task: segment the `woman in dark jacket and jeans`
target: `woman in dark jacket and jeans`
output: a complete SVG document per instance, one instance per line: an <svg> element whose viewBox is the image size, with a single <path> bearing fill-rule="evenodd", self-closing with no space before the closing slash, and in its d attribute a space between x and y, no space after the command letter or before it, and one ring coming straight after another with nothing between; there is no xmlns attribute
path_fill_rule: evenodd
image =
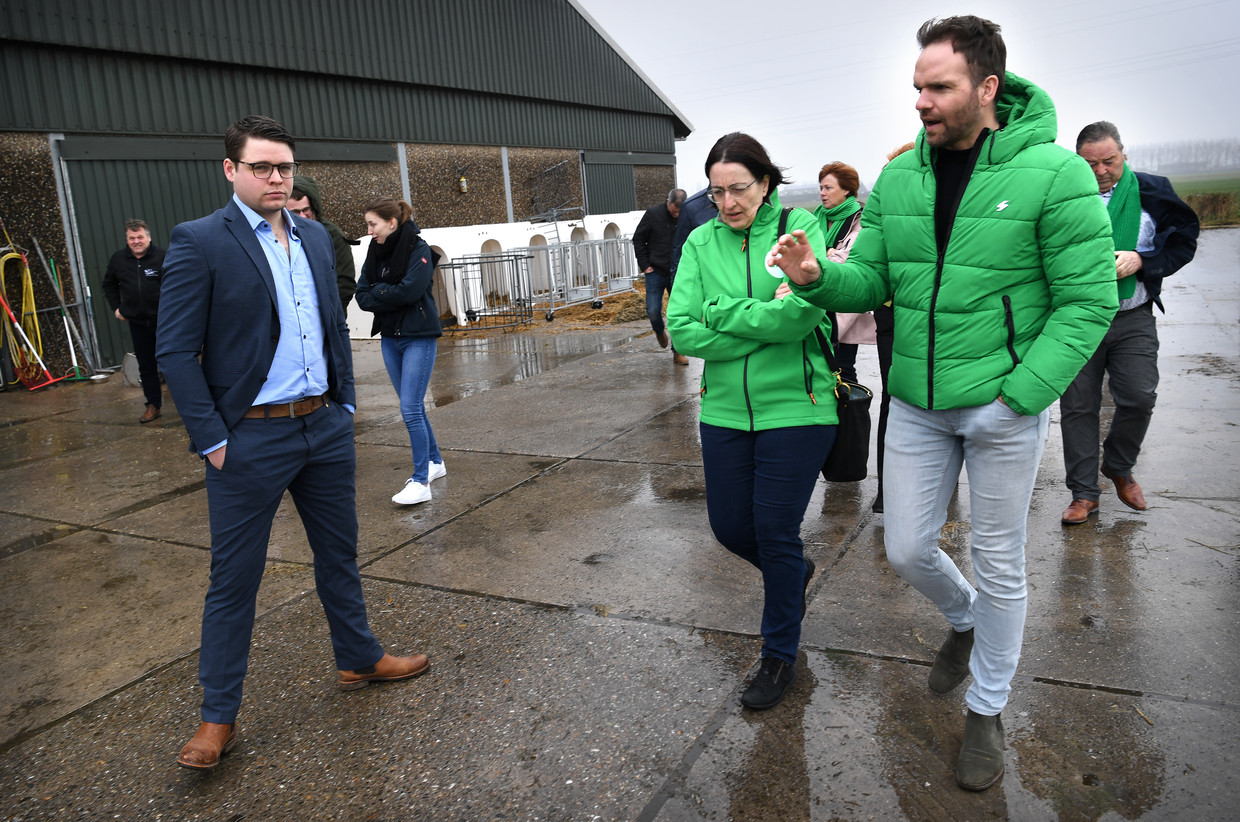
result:
<svg viewBox="0 0 1240 822"><path fill-rule="evenodd" d="M436 357L437 341L442 332L432 293L434 267L431 249L421 238L409 204L386 196L372 201L365 209L365 221L372 240L357 285L355 298L360 308L375 313L371 334L380 333L383 358L391 381L399 397L402 416L408 430L412 447L413 473L392 500L399 505L411 505L431 500L430 482L447 473L425 410L424 399Z"/></svg>

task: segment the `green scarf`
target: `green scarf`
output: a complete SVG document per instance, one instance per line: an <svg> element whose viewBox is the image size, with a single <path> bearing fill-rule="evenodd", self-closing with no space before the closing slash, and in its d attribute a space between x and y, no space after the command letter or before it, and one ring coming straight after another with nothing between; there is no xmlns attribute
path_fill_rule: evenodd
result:
<svg viewBox="0 0 1240 822"><path fill-rule="evenodd" d="M819 206L818 213L824 235L824 248L829 249L834 247L841 228L846 220L863 208L854 195L850 195L845 200L835 207L828 209L824 206Z"/></svg>
<svg viewBox="0 0 1240 822"><path fill-rule="evenodd" d="M1126 162L1121 177L1115 185L1107 206L1108 214L1111 219L1114 247L1118 251L1135 251L1138 240L1141 220L1141 207L1138 181ZM1121 301L1133 297L1136 285L1136 276L1130 276L1117 281L1118 285L1118 296Z"/></svg>

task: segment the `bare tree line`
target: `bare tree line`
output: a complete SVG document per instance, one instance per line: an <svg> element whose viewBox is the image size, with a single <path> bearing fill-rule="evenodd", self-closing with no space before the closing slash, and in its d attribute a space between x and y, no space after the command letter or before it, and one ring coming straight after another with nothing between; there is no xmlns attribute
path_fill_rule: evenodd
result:
<svg viewBox="0 0 1240 822"><path fill-rule="evenodd" d="M1170 142L1137 146L1127 149L1130 165L1135 169L1165 175L1201 174L1230 171L1240 171L1240 138Z"/></svg>

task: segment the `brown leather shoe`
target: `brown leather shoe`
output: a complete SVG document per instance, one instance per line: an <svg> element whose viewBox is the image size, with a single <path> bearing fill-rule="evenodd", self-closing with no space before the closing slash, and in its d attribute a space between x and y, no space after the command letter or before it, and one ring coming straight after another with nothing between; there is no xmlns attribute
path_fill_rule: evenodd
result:
<svg viewBox="0 0 1240 822"><path fill-rule="evenodd" d="M677 352L674 355L674 363L678 365L689 365L689 359L687 356Z"/></svg>
<svg viewBox="0 0 1240 822"><path fill-rule="evenodd" d="M145 424L157 419L161 416L161 410L152 405L147 405L144 414L139 418L139 422Z"/></svg>
<svg viewBox="0 0 1240 822"><path fill-rule="evenodd" d="M1142 490L1131 474L1120 476L1103 465L1101 469L1102 474L1112 481L1120 501L1129 507L1143 512L1147 507Z"/></svg>
<svg viewBox="0 0 1240 822"><path fill-rule="evenodd" d="M236 742L236 723L224 724L201 722L199 729L194 736L182 749L176 761L178 765L191 769L208 770L219 764L221 757L232 749Z"/></svg>
<svg viewBox="0 0 1240 822"><path fill-rule="evenodd" d="M417 676L425 672L429 667L429 659L424 653L408 657L396 657L385 653L381 659L369 668L352 671L339 670L338 684L341 690L348 691L364 688L372 682L393 681L401 680Z"/></svg>
<svg viewBox="0 0 1240 822"><path fill-rule="evenodd" d="M1081 524L1085 522L1090 515L1096 513L1099 507L1099 502L1093 500L1081 499L1073 499L1068 508L1063 511L1062 516L1062 524Z"/></svg>
<svg viewBox="0 0 1240 822"><path fill-rule="evenodd" d="M656 333L656 338L659 344L663 348L667 348L670 343L670 339L665 331Z"/></svg>

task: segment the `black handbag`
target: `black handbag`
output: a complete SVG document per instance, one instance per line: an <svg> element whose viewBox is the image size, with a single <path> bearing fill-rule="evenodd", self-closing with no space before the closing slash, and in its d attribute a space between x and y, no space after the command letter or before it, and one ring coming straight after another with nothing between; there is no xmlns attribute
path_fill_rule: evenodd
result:
<svg viewBox="0 0 1240 822"><path fill-rule="evenodd" d="M845 381L841 376L831 349L821 329L816 327L815 332L831 372L836 378L834 392L837 402L839 420L834 444L823 466L821 473L826 480L833 482L854 482L866 479L871 425L870 408L873 395L870 389L858 383Z"/></svg>
<svg viewBox="0 0 1240 822"><path fill-rule="evenodd" d="M839 421L835 441L821 471L823 477L830 482L854 482L866 479L870 436L870 407L873 396L871 390L860 384L843 380L832 350L820 327L815 327L815 333L830 370L836 379L834 393L837 403ZM786 231L788 215L792 208L784 208L780 216L777 236L782 236Z"/></svg>

